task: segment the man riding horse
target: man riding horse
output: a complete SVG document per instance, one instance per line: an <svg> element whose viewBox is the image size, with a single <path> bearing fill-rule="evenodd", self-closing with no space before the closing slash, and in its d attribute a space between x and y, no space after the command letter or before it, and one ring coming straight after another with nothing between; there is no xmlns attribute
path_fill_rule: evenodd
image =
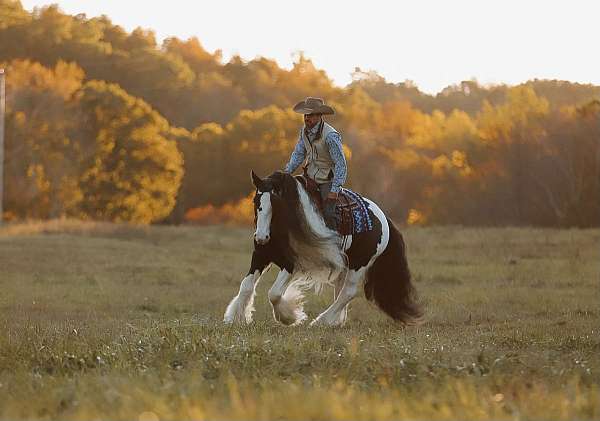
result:
<svg viewBox="0 0 600 421"><path fill-rule="evenodd" d="M337 197L340 190L346 179L347 173L347 163L343 152L341 136L337 130L323 120L323 115L332 115L336 113L333 108L325 104L323 100L319 98L309 97L293 106L294 111L304 115L304 125L300 132L298 141L285 168L285 172L292 174L306 159L305 174L317 183L323 203L324 219L328 227L335 230L338 223L335 210Z"/></svg>
<svg viewBox="0 0 600 421"><path fill-rule="evenodd" d="M255 223L254 246L249 270L240 283L239 291L226 308L223 321L227 323L252 322L257 282L272 262L281 269L268 293L275 320L287 325L302 323L307 317L303 309L303 291L317 285L333 285L335 301L310 324L337 326L345 323L349 304L363 286L365 296L393 319L405 324L417 321L422 313L415 298L402 235L376 203L341 186L346 179L347 169L339 133L323 120L322 116L334 114L334 110L320 99L310 97L294 106L294 110L304 115L304 123L298 141L284 172L278 171L262 179L252 171L252 180L255 187L254 206ZM306 178L290 175L306 160L304 170ZM323 201L324 216L319 213L320 205Z"/></svg>

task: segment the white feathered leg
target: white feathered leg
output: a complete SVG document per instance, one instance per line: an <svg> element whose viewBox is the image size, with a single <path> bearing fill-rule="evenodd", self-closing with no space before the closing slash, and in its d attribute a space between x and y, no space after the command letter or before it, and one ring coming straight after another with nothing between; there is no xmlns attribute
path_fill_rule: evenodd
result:
<svg viewBox="0 0 600 421"><path fill-rule="evenodd" d="M242 280L238 294L232 299L225 312L224 319L224 323L252 323L252 314L254 310L253 301L254 303L255 290L262 272L257 270L253 273L248 275Z"/></svg>
<svg viewBox="0 0 600 421"><path fill-rule="evenodd" d="M273 285L269 291L268 296L273 308L274 319L286 325L298 324L304 321L307 317L303 310L302 301L303 295L301 290L292 285L288 288L289 284L292 279L292 275L283 268L279 273Z"/></svg>
<svg viewBox="0 0 600 421"><path fill-rule="evenodd" d="M342 323L342 313L350 302L357 294L366 273L366 268L363 267L357 271L350 270L337 297L330 307L318 316L310 325L324 325L337 326Z"/></svg>

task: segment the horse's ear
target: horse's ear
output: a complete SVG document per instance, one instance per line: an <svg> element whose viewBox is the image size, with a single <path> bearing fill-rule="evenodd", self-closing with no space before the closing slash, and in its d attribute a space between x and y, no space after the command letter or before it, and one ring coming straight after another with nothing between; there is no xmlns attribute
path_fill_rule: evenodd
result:
<svg viewBox="0 0 600 421"><path fill-rule="evenodd" d="M260 189L260 186L262 186L263 182L254 172L255 171L251 170L251 175L252 181L254 185L257 189Z"/></svg>

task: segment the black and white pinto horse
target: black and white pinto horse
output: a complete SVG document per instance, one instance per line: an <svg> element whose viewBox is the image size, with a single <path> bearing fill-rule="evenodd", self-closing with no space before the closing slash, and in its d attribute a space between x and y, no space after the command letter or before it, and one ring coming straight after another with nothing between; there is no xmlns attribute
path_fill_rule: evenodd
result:
<svg viewBox="0 0 600 421"><path fill-rule="evenodd" d="M279 267L280 271L268 294L276 320L287 325L302 323L307 317L303 310L303 292L309 287L329 284L334 286L334 302L310 324L340 326L346 321L348 304L358 294L360 286L364 285L365 296L393 319L404 324L409 324L418 320L422 314L414 296L402 235L374 202L365 199L373 225L372 230L355 235L342 236L327 227L317 207L298 178L282 172L276 172L262 180L252 172L252 177L256 190L254 201L255 218L254 249L249 272L241 283L239 291L225 310L224 322L229 323L239 322L248 323L252 322L253 304L256 287L261 276L272 262Z"/></svg>

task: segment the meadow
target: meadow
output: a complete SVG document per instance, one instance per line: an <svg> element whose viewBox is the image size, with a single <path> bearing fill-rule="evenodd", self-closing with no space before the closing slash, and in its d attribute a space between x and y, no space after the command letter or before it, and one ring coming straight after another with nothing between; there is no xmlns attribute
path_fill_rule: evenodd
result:
<svg viewBox="0 0 600 421"><path fill-rule="evenodd" d="M273 269L261 280L256 301L255 323L247 326L223 326L222 315L247 270L252 246L250 229L218 226L208 227L135 226L65 220L0 226L0 419L102 419L150 421L176 419L247 420L258 419L547 419L600 419L600 230L513 228L414 227L403 229L415 285L426 315L421 325L405 327L394 324L361 296L351 304L348 323L342 328L285 327L273 321L266 293L277 271ZM331 300L333 292L325 288L320 295L308 294L306 310L313 319Z"/></svg>

